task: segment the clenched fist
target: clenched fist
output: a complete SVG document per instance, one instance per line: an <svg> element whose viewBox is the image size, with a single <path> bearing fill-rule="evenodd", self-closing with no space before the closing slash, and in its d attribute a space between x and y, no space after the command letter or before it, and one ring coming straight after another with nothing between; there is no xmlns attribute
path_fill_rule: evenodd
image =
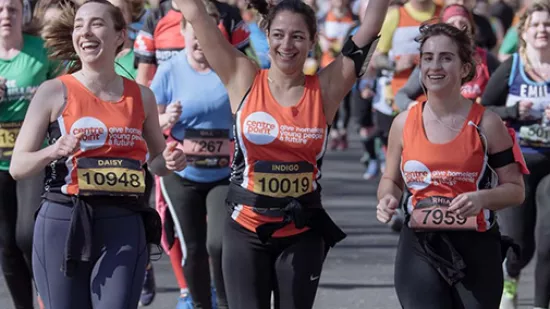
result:
<svg viewBox="0 0 550 309"><path fill-rule="evenodd" d="M169 126L172 127L180 118L182 111L182 107L181 102L178 101L171 103L167 106L165 113L168 117L169 121Z"/></svg>
<svg viewBox="0 0 550 309"><path fill-rule="evenodd" d="M80 147L80 141L84 134L80 133L76 135L64 135L59 138L53 146L52 152L53 152L52 156L55 160L59 159L63 157L67 157L75 153Z"/></svg>
<svg viewBox="0 0 550 309"><path fill-rule="evenodd" d="M177 148L178 142L170 142L167 146L163 153L163 155L165 162L166 168L171 171L179 171L183 170L186 166L186 157L182 150Z"/></svg>
<svg viewBox="0 0 550 309"><path fill-rule="evenodd" d="M381 199L380 200L377 206L377 218L380 222L384 223L388 223L395 214L398 207L399 202L398 201L394 196L388 194Z"/></svg>

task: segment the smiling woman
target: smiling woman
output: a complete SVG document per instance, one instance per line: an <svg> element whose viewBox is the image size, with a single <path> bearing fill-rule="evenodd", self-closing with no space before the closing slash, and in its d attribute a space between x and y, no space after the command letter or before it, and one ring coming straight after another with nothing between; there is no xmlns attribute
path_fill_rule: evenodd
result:
<svg viewBox="0 0 550 309"><path fill-rule="evenodd" d="M159 125L155 99L150 90L116 74L114 67L115 58L122 48L126 38L126 26L122 12L107 0L93 0L85 3L76 10L65 6L59 18L48 25L43 34L54 59L70 62L69 73L41 85L31 103L14 150L14 159L10 167L10 174L16 179L27 177L46 168L45 193L37 217L34 231L33 266L37 288L47 309L65 309L81 307L124 309L137 307L148 258L147 243L160 244L160 219L156 211L146 206L140 198L146 189L143 167L148 157L148 165L155 174L164 175L174 170L181 170L185 165L185 158L182 152L173 145L166 147ZM49 146L39 149L47 133Z"/></svg>
<svg viewBox="0 0 550 309"><path fill-rule="evenodd" d="M393 123L390 131L386 170L379 184L377 214L378 220L386 224L395 213L405 187L408 191L405 212L407 221L401 231L395 266L395 283L397 295L403 308L466 308L475 309L498 308L502 291L503 280L500 235L495 217L495 211L521 203L524 198L524 185L520 168L523 158L511 149L514 142L499 117L479 104L475 104L461 95L461 86L475 75L474 46L467 32L448 24L439 23L421 27L420 48L420 79L427 91L428 100L398 115ZM418 278L422 278L422 284L418 284Z"/></svg>
<svg viewBox="0 0 550 309"><path fill-rule="evenodd" d="M276 298L283 309L311 309L313 305L324 260L328 249L346 237L323 209L319 182L321 163L326 148L328 127L332 123L341 101L364 71L388 7L388 0L370 1L362 24L354 36L347 38L340 54L318 74L305 76L303 70L306 59L316 40L317 30L315 12L301 0L282 0L273 6L264 0L252 0L248 3L263 16L262 26L267 34L271 64L269 70L260 70L255 64L225 41L214 20L209 18L202 0L174 0L192 28L208 63L217 74L227 90L232 111L235 115L235 149L228 200L232 214L224 228L223 238L222 267L229 308L248 309L269 309L271 291L277 291Z"/></svg>

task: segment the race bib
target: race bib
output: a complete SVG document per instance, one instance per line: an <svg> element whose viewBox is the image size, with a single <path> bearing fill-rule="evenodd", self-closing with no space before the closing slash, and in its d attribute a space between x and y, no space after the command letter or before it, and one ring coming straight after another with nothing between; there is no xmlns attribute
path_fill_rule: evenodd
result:
<svg viewBox="0 0 550 309"><path fill-rule="evenodd" d="M258 194L274 197L297 197L313 191L313 177L314 167L310 164L306 162L295 162L291 163L281 162L257 161L254 165L253 178L254 176L254 192Z"/></svg>
<svg viewBox="0 0 550 309"><path fill-rule="evenodd" d="M182 151L186 154L188 166L193 166L203 168L221 168L229 166L231 148L229 138L229 130L207 129L202 130L186 130Z"/></svg>
<svg viewBox="0 0 550 309"><path fill-rule="evenodd" d="M9 161L11 158L15 144L15 142L22 126L22 122L10 122L8 123L0 123L0 160Z"/></svg>
<svg viewBox="0 0 550 309"><path fill-rule="evenodd" d="M524 146L541 147L550 147L550 127L544 126L540 124L535 124L527 126L521 126L519 134L520 141L520 145Z"/></svg>
<svg viewBox="0 0 550 309"><path fill-rule="evenodd" d="M135 160L119 158L79 158L77 161L77 172L79 191L79 195L115 195L119 196L132 195L142 195L145 190L145 181L144 172L139 161Z"/></svg>
<svg viewBox="0 0 550 309"><path fill-rule="evenodd" d="M409 221L409 227L413 229L420 230L477 230L477 216L465 218L455 213L447 210L452 200L451 198L443 197L431 197L419 201L412 212Z"/></svg>

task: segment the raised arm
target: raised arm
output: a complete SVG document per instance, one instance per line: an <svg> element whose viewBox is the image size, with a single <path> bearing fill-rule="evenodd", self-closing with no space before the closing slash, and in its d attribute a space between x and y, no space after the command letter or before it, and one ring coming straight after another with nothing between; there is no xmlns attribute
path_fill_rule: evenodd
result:
<svg viewBox="0 0 550 309"><path fill-rule="evenodd" d="M375 46L369 46L377 37L384 21L389 4L389 0L370 0L367 7L363 21L355 35L352 38L352 42L360 49L353 54L353 58L345 57L341 54L329 65L325 69L320 72L320 79L324 108L327 121L331 123L335 115L341 101L350 90L358 77L358 68L362 67L364 62L368 60Z"/></svg>
<svg viewBox="0 0 550 309"><path fill-rule="evenodd" d="M209 64L218 75L228 90L233 111L235 111L246 92L252 83L259 69L255 63L245 55L237 50L232 44L225 39L215 22L208 14L204 5L203 0L174 0L187 22L191 24L198 40Z"/></svg>
<svg viewBox="0 0 550 309"><path fill-rule="evenodd" d="M55 103L63 102L63 97L64 89L61 81L55 79L44 82L38 89L36 94L31 101L24 121L16 142L11 161L10 172L13 178L17 180L35 175L45 168L51 162L59 158L56 154L56 150L55 145L51 145L45 148L41 149L45 139L49 123L55 120L59 108L54 108Z"/></svg>

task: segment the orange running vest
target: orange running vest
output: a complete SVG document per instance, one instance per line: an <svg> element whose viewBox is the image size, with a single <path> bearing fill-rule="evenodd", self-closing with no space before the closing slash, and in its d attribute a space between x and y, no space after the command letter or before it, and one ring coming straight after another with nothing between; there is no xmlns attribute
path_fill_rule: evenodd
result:
<svg viewBox="0 0 550 309"><path fill-rule="evenodd" d="M142 135L145 114L140 89L137 83L124 78L124 89L122 97L116 102L107 102L101 100L87 89L81 82L71 75L64 75L59 78L66 87L66 103L57 121L50 124L49 133L52 145L60 137L67 134L76 135L80 133L84 134L81 140L81 148L74 155L55 161L47 168L46 185L46 191L71 195L108 196L138 196L143 194L145 189L144 172L142 167L146 160L147 147Z"/></svg>
<svg viewBox="0 0 550 309"><path fill-rule="evenodd" d="M462 193L475 191L492 187L492 175L487 163L488 157L477 127L480 124L485 108L479 104L473 104L468 116L460 132L453 140L443 144L434 144L427 139L423 123L422 111L426 103L414 105L409 112L403 130L403 147L401 165L401 171L405 184L412 195L408 201L406 210L410 214L420 200L431 197L438 196L452 199ZM484 209L477 216L477 230L481 232L489 229L494 222L494 215L490 210Z"/></svg>
<svg viewBox="0 0 550 309"><path fill-rule="evenodd" d="M324 112L318 76L306 76L304 93L298 103L291 107L282 106L274 99L269 88L266 69L258 73L248 94L236 113L236 123L235 127L236 149L231 180L235 184L257 194L273 197L297 197L315 191L319 186L318 181L322 175L318 166L326 150L328 125ZM265 223L282 221L282 217L269 215L267 210L260 210L244 205L237 205L232 215L233 219L249 230L255 232L257 227ZM309 228L297 229L293 222L274 233L272 237L282 237L297 234Z"/></svg>

